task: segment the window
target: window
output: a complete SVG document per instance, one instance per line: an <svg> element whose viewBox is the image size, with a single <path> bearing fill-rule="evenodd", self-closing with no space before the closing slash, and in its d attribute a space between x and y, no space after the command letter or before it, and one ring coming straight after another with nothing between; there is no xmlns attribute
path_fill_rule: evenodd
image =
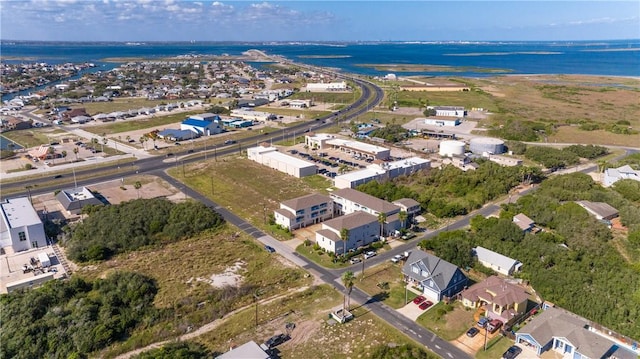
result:
<svg viewBox="0 0 640 359"><path fill-rule="evenodd" d="M327 207L327 203L322 203L321 205L320 203L320 208L326 208Z"/></svg>
<svg viewBox="0 0 640 359"><path fill-rule="evenodd" d="M20 232L18 233L19 241L26 241L26 236L25 232Z"/></svg>
<svg viewBox="0 0 640 359"><path fill-rule="evenodd" d="M420 271L418 267L412 267L412 272L417 274L421 272Z"/></svg>
<svg viewBox="0 0 640 359"><path fill-rule="evenodd" d="M33 241L32 243L31 241L31 247L34 248L38 248L38 243L37 241Z"/></svg>
<svg viewBox="0 0 640 359"><path fill-rule="evenodd" d="M303 208L302 210L297 210L296 213L297 216L302 215L304 215L305 212Z"/></svg>
<svg viewBox="0 0 640 359"><path fill-rule="evenodd" d="M319 206L317 205L315 205L311 207L311 210L314 211L319 209Z"/></svg>

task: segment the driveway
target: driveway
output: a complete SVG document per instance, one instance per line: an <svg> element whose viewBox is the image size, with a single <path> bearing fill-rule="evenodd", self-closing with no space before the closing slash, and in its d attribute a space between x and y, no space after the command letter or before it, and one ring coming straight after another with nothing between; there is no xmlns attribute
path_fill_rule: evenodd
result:
<svg viewBox="0 0 640 359"><path fill-rule="evenodd" d="M403 307L398 309L396 311L409 319L413 321L416 321L419 316L423 314L432 309L435 305L435 304L425 310L421 310L418 306L411 301Z"/></svg>

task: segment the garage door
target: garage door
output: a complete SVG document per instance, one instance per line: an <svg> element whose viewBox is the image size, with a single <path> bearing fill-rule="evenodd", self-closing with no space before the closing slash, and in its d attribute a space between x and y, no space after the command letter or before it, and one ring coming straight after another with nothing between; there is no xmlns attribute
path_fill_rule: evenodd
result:
<svg viewBox="0 0 640 359"><path fill-rule="evenodd" d="M424 295L427 299L432 301L432 302L436 303L440 301L438 293L434 291L429 288L425 287L424 290Z"/></svg>

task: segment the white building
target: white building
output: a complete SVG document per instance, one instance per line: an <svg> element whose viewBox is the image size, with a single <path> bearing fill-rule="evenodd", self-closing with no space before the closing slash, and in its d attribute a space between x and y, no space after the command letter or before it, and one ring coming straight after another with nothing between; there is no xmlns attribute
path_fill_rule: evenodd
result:
<svg viewBox="0 0 640 359"><path fill-rule="evenodd" d="M266 121L270 119L273 115L273 114L266 112L255 111L248 109L236 109L232 110L230 116L240 118L245 120L254 121Z"/></svg>
<svg viewBox="0 0 640 359"><path fill-rule="evenodd" d="M352 140L340 139L336 138L325 141L327 142L324 143L334 149L337 149L348 154L355 155L366 158L385 160L390 157L390 149L383 147L362 142Z"/></svg>
<svg viewBox="0 0 640 359"><path fill-rule="evenodd" d="M370 244L379 239L380 230L379 223L376 216L362 211L358 211L322 223L322 228L316 232L316 243L322 248L331 253L342 254L346 251ZM346 242L341 239L341 231L344 229L348 230L348 238Z"/></svg>
<svg viewBox="0 0 640 359"><path fill-rule="evenodd" d="M464 107L454 106L428 106L427 109L432 109L436 111L436 112L435 116L456 117L463 117L467 114Z"/></svg>
<svg viewBox="0 0 640 359"><path fill-rule="evenodd" d="M14 252L26 250L34 248L45 247L47 242L43 224L34 208L26 196L21 198L9 199L0 204L1 215L0 230L0 248L5 249L9 248Z"/></svg>
<svg viewBox="0 0 640 359"><path fill-rule="evenodd" d="M522 263L517 260L508 257L480 246L474 248L474 251L479 263L486 267L491 269L500 274L507 276L511 276L515 272L519 271L522 265Z"/></svg>
<svg viewBox="0 0 640 359"><path fill-rule="evenodd" d="M312 105L312 101L310 100L292 100L290 101L289 102L289 107L292 108L302 109L311 107Z"/></svg>
<svg viewBox="0 0 640 359"><path fill-rule="evenodd" d="M181 124L180 130L187 130L191 131L195 133L199 136L209 136L221 133L222 129L220 122L216 121L210 121L198 119L192 117L183 121Z"/></svg>
<svg viewBox="0 0 640 359"><path fill-rule="evenodd" d="M312 194L281 202L280 207L274 211L275 223L291 230L297 229L322 222L333 217L334 211L334 206L333 202L329 196L318 194Z"/></svg>
<svg viewBox="0 0 640 359"><path fill-rule="evenodd" d="M439 118L432 117L430 118L426 118L424 123L427 125L440 126L454 127L460 125L460 119L456 118L457 119Z"/></svg>
<svg viewBox="0 0 640 359"><path fill-rule="evenodd" d="M326 142L337 138L336 135L325 133L313 133L305 136L305 143L309 148L314 149L321 149L330 148L330 145Z"/></svg>
<svg viewBox="0 0 640 359"><path fill-rule="evenodd" d="M103 203L97 198L85 187L78 187L76 188L61 190L56 196L56 198L62 206L68 213L76 215L81 213L82 209L83 208L90 205L102 205Z"/></svg>
<svg viewBox="0 0 640 359"><path fill-rule="evenodd" d="M636 181L640 181L640 171L636 171L628 165L616 168L609 168L605 170L604 175L603 184L605 187L609 187L614 183L622 179L631 179Z"/></svg>
<svg viewBox="0 0 640 359"><path fill-rule="evenodd" d="M399 218L399 214L401 207L386 201L356 190L348 188L331 191L330 196L334 202L334 211L335 215L348 214L359 212L363 212L371 214L377 219L381 212L386 217L384 223L383 234L386 235L393 233L401 228L401 223Z"/></svg>
<svg viewBox="0 0 640 359"><path fill-rule="evenodd" d="M343 91L347 91L348 89L347 83L344 81L340 82L322 83L308 83L306 86L306 90L310 92L322 92Z"/></svg>
<svg viewBox="0 0 640 359"><path fill-rule="evenodd" d="M413 157L405 159L377 164L371 164L364 169L350 172L334 177L334 186L338 188L353 188L373 180L378 180L382 181L392 179L402 175L410 175L421 170L430 168L430 160L425 159L418 157Z"/></svg>
<svg viewBox="0 0 640 359"><path fill-rule="evenodd" d="M315 164L278 152L276 147L255 146L247 149L248 158L251 160L298 178L317 174L318 167Z"/></svg>

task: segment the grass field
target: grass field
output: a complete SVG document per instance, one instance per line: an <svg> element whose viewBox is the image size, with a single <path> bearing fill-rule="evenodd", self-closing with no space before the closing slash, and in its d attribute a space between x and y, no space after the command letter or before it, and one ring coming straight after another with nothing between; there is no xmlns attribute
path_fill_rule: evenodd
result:
<svg viewBox="0 0 640 359"><path fill-rule="evenodd" d="M487 351L480 349L476 354L475 358L480 359L489 359L500 358L505 351L514 343L507 338L499 335L490 340L487 344Z"/></svg>
<svg viewBox="0 0 640 359"><path fill-rule="evenodd" d="M186 166L187 178L182 178L182 169L173 169L168 172L199 192L211 197L214 201L227 208L254 225L263 228L265 212L269 216L279 206L279 202L318 191L326 191L327 182L318 180L302 180L285 174L239 156L229 156L221 159Z"/></svg>
<svg viewBox="0 0 640 359"><path fill-rule="evenodd" d="M473 314L473 310L466 310L461 303L457 302L453 304L454 310L438 318L438 310L446 305L442 302L440 302L417 319L417 323L427 328L446 340L454 340L466 332L470 327L474 325Z"/></svg>
<svg viewBox="0 0 640 359"><path fill-rule="evenodd" d="M405 287L402 278L401 267L402 263L396 264L390 262L386 262L375 267L365 269L365 278L361 281L359 277L355 282L355 285L372 296L377 296L383 299L384 303L395 309L401 308L408 302L413 300L417 295L411 291L405 291ZM407 301L405 303L405 294Z"/></svg>
<svg viewBox="0 0 640 359"><path fill-rule="evenodd" d="M317 103L339 103L344 104L353 103L361 94L360 90L353 92L298 92L292 95L290 98L291 99L312 100Z"/></svg>
<svg viewBox="0 0 640 359"><path fill-rule="evenodd" d="M328 286L323 285L259 307L259 326L255 328L255 312L252 308L242 312L212 332L199 337L197 341L218 352L228 351L229 343L239 345L251 340L261 343L274 334L284 332L285 322L293 322L296 326L291 335L292 339L277 347L282 358L366 358L371 356L372 349L378 345L397 344L416 344L402 333L391 327L363 308L356 308L352 310L355 316L353 320L344 324L329 325L326 321L331 308L341 305L344 296Z"/></svg>
<svg viewBox="0 0 640 359"><path fill-rule="evenodd" d="M202 113L202 111L192 111L188 112L177 113L165 116L159 116L142 119L119 121L114 122L101 125L83 127L83 129L89 132L101 135L102 134L112 135L112 134L125 132L148 128L170 124L179 123L189 116L195 114Z"/></svg>
<svg viewBox="0 0 640 359"><path fill-rule="evenodd" d="M133 332L130 338L125 342L110 348L108 356L123 352L184 333L188 326L199 326L218 318L213 317L222 307L229 311L251 304L253 300L253 293L239 296L236 300L214 301L214 287L208 283L212 276L223 273L229 268L239 264L240 269L235 272L240 275L243 285L258 289L263 297L267 298L285 293L293 288L309 285L311 280L304 275L304 271L288 264L283 264L274 256L270 255L252 239L241 233L236 235L238 229L230 227L216 233L212 233L155 248L141 250L121 255L106 262L94 264L80 268L75 275L93 279L104 276L113 271L133 271L152 277L157 281L159 289L154 305L158 308L166 308L173 312L172 316L161 318L155 323L145 326Z"/></svg>
<svg viewBox="0 0 640 359"><path fill-rule="evenodd" d="M300 120L309 120L325 116L331 113L331 111L327 111L308 109L296 109L284 108L261 106L263 107L257 107L255 111L262 111L271 113L276 115L289 116L300 116Z"/></svg>
<svg viewBox="0 0 640 359"><path fill-rule="evenodd" d="M14 131L9 131L2 133L3 136L17 143L24 148L36 147L44 144L48 144L57 139L59 135L66 133L64 130L48 127L46 128L36 128ZM69 137L73 137L70 133Z"/></svg>

